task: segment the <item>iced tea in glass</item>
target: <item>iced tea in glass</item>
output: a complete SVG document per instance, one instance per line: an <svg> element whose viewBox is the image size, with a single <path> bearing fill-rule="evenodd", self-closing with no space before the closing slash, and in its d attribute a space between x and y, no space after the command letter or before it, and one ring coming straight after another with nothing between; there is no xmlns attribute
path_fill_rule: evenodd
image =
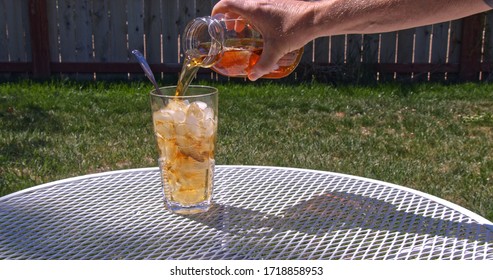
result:
<svg viewBox="0 0 493 280"><path fill-rule="evenodd" d="M214 87L191 85L183 95L176 95L176 86L161 87L161 95L151 90L151 101L153 125L159 156L159 164L162 180L165 204L167 208L173 212L181 214L188 214L204 212L210 208L213 191L213 182L215 162L214 158L217 130L218 92Z"/></svg>

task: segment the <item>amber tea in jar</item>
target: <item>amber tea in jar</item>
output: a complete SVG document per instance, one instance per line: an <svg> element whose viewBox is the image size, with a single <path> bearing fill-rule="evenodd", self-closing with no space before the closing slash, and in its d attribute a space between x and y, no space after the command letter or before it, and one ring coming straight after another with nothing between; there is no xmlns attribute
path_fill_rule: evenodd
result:
<svg viewBox="0 0 493 280"><path fill-rule="evenodd" d="M202 17L192 20L185 29L183 43L186 57L185 62L194 66L210 68L222 75L232 77L246 77L252 68L257 62L263 50L263 40L261 34L251 25L245 19L226 19L223 15L219 14L212 17ZM299 62L303 52L303 47L284 55L277 63L277 68L262 77L273 79L286 77L295 69ZM239 23L242 28L232 28Z"/></svg>

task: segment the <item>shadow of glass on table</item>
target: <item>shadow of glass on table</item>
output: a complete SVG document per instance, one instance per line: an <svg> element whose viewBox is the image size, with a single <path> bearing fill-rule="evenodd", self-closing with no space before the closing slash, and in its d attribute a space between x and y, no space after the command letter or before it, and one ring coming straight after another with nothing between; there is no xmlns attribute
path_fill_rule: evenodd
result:
<svg viewBox="0 0 493 280"><path fill-rule="evenodd" d="M441 218L434 218L418 213L420 209L399 209L392 203L351 193L334 192L321 195L293 206L286 211L273 215L262 212L225 205L215 204L209 212L185 217L221 231L225 234L222 244L230 258L253 259L422 259L482 259L488 256L493 259L493 231L489 226L467 221L457 221L453 210L433 202L426 207L442 207Z"/></svg>

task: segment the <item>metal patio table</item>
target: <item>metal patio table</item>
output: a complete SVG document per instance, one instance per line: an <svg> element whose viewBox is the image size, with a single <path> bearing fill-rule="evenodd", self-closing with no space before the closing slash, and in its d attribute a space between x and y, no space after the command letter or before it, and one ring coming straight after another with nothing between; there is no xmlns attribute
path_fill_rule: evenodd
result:
<svg viewBox="0 0 493 280"><path fill-rule="evenodd" d="M168 213L164 208L158 168L149 168L114 171L71 178L37 186L0 198L0 259L278 259L493 259L493 230L491 222L455 204L405 187L365 178L314 170L259 166L216 166L214 206L206 213L187 216Z"/></svg>

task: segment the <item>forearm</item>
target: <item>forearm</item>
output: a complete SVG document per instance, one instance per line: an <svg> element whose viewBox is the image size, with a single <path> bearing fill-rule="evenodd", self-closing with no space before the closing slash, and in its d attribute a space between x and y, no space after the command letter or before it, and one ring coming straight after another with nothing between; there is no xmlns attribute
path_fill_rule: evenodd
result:
<svg viewBox="0 0 493 280"><path fill-rule="evenodd" d="M313 19L312 26L317 37L330 35L347 34L359 34L376 33L399 30L413 27L427 25L447 21L452 19L456 19L486 11L492 8L491 0L373 0L323 0L321 1L313 2Z"/></svg>

